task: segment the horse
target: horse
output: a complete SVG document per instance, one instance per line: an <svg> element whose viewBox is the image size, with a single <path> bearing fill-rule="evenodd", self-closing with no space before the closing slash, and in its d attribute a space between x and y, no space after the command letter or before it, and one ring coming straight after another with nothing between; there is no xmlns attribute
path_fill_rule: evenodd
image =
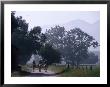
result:
<svg viewBox="0 0 110 87"><path fill-rule="evenodd" d="M43 67L45 71L46 73L47 71L48 65L46 64L44 64Z"/></svg>
<svg viewBox="0 0 110 87"><path fill-rule="evenodd" d="M39 72L41 72L41 69L44 68L45 72L47 72L47 68L48 68L47 62L42 60L43 61L39 61L38 68L39 68Z"/></svg>

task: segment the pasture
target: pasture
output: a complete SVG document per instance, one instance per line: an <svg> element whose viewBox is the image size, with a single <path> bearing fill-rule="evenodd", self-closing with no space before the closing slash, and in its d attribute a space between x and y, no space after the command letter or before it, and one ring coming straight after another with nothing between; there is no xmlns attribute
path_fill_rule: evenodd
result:
<svg viewBox="0 0 110 87"><path fill-rule="evenodd" d="M79 69L78 67L78 69L74 67L75 68L71 67L68 69L64 67L66 66L49 66L49 70L56 72L54 73L59 73L59 76L64 77L100 77L100 67L98 66L93 66L93 68L91 71L90 67L84 67L83 66L83 69L81 65Z"/></svg>

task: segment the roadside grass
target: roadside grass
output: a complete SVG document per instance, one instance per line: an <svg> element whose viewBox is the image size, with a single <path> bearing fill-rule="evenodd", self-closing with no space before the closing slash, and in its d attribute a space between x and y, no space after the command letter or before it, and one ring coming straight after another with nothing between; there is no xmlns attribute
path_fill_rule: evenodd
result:
<svg viewBox="0 0 110 87"><path fill-rule="evenodd" d="M49 70L56 72L54 73L60 73L60 75L62 77L100 77L100 68L96 66L96 68L95 66L92 70L88 69L90 68L86 69L87 68L81 69L82 68L78 69L73 68L75 69L71 68L68 69L64 67L66 66L51 66L50 65ZM59 72L63 72L61 73Z"/></svg>
<svg viewBox="0 0 110 87"><path fill-rule="evenodd" d="M52 65L48 67L48 70L52 71L56 73L59 73L65 70L67 68L64 66L52 66Z"/></svg>

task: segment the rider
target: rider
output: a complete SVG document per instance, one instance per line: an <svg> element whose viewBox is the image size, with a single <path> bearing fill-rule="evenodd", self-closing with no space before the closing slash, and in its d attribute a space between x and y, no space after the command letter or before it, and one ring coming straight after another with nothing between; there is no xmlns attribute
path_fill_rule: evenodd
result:
<svg viewBox="0 0 110 87"><path fill-rule="evenodd" d="M39 68L39 72L41 72L42 62L42 58L39 62L38 66Z"/></svg>
<svg viewBox="0 0 110 87"><path fill-rule="evenodd" d="M35 60L33 60L33 72L36 66Z"/></svg>

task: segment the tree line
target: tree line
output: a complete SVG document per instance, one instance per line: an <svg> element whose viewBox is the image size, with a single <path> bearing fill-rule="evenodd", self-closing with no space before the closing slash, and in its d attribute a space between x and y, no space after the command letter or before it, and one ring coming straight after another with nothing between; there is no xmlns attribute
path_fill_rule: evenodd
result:
<svg viewBox="0 0 110 87"><path fill-rule="evenodd" d="M12 71L16 70L19 63L20 64L25 64L30 58L32 54L36 54L41 55L43 60L47 60L49 65L53 63L57 63L61 61L62 60L66 61L67 64L71 64L76 65L78 66L80 62L81 61L88 58L89 54L89 50L88 52L89 47L93 46L95 48L99 46L99 43L91 36L84 32L79 28L74 28L68 31L67 32L65 28L58 25L54 27L50 27L52 28L45 31L47 32L43 33L41 32L42 30L43 29L39 26L33 27L29 32L28 28L29 24L21 17L23 16L15 17L15 13L13 10L11 13L11 53L12 57L11 62L11 67Z"/></svg>

